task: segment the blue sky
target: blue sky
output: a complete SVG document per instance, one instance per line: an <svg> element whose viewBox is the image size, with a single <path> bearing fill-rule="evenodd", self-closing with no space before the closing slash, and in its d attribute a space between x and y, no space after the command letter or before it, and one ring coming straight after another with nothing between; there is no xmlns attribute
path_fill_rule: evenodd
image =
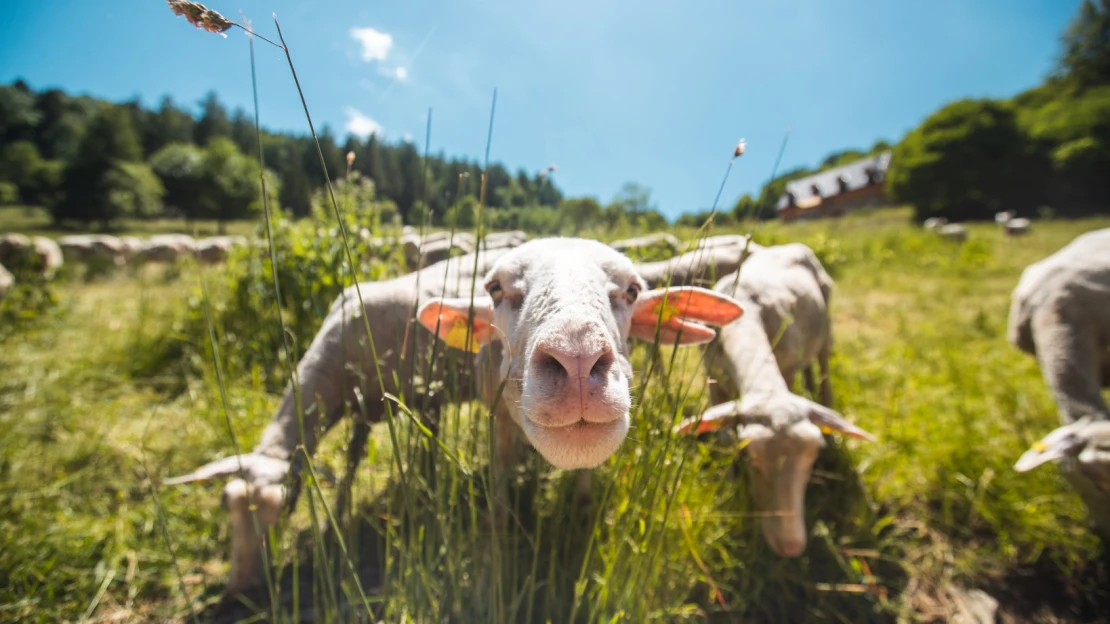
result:
<svg viewBox="0 0 1110 624"><path fill-rule="evenodd" d="M963 97L1007 97L1038 83L1053 66L1061 33L1079 0L935 0L929 3L882 0L670 0L571 0L536 2L489 0L369 1L213 0L207 5L238 21L242 9L260 34L275 35L271 12L280 19L318 128L326 124L337 132L378 130L388 141L412 137L422 147L427 109L433 110L432 148L445 154L478 158L483 154L492 90L499 89L491 159L534 172L557 163L556 179L566 193L608 199L628 180L649 186L661 210L669 216L709 207L737 139L746 138L749 151L737 162L721 204L756 190L767 179L786 127L793 127L782 168L815 163L833 150L869 146L880 137L894 142L944 102ZM0 27L0 82L22 77L36 88L57 87L119 101L136 96L153 105L164 93L191 105L212 89L230 106L251 106L248 45L241 31L230 30L226 39L198 31L170 12L162 0L8 0ZM258 49L262 124L274 129L305 131L307 126L281 51L263 46Z"/></svg>

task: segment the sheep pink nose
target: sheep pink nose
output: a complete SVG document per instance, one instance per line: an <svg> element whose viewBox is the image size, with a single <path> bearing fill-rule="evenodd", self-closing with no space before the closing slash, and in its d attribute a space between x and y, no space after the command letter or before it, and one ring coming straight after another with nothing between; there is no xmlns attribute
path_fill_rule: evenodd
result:
<svg viewBox="0 0 1110 624"><path fill-rule="evenodd" d="M535 346L532 358L532 365L551 374L559 376L565 376L571 379L601 378L606 374L614 361L613 351L609 347L577 349L558 344L542 342Z"/></svg>

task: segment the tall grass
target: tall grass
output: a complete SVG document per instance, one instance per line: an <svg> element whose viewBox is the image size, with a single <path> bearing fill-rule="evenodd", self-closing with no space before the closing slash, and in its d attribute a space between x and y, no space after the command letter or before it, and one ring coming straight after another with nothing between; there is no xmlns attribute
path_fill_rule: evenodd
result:
<svg viewBox="0 0 1110 624"><path fill-rule="evenodd" d="M350 414L323 443L303 475L304 500L270 537L272 571L259 593L222 601L226 519L213 488L152 488L163 475L185 471L234 447L250 448L276 405L276 395L290 380L301 349L345 286L402 272L396 254L370 249L349 234L365 216L326 180L328 221L293 224L266 206L265 250L244 250L223 270L184 268L184 284L123 275L95 283L64 285L63 314L0 338L0 579L0 620L133 619L196 618L290 621L631 622L696 620L745 621L890 621L923 613L949 582L984 585L1004 593L1011 575L1034 569L1061 593L1087 587L1100 546L1084 529L1082 506L1052 469L1019 475L1008 468L1023 449L1057 422L1034 361L1009 348L1003 337L1008 296L1022 267L1107 221L1042 222L1026 240L1008 241L990 227L974 228L968 244L955 246L910 227L907 211L874 211L831 222L766 226L755 233L760 244L798 240L811 245L839 283L833 299L837 409L880 437L878 444L835 441L821 454L807 498L808 552L797 560L777 559L761 541L738 448L675 438L670 425L707 407L701 351L656 344L635 346L633 427L621 450L594 473L592 501L576 498L576 474L552 469L531 451L506 475L496 469L489 404L456 398L480 371L443 362L443 345L418 331L416 365L383 373L410 376L410 387L445 393L445 406L423 395L388 397L386 421L367 430ZM151 383L158 376L177 376L177 384ZM1086 599L1105 603L1105 587ZM495 496L503 482L508 503ZM707 226L684 235L705 236ZM350 473L352 454L362 462Z"/></svg>

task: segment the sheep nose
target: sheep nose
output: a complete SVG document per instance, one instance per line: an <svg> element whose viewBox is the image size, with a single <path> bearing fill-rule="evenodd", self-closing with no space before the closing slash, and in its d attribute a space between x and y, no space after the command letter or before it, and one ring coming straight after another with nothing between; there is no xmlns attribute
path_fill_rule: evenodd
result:
<svg viewBox="0 0 1110 624"><path fill-rule="evenodd" d="M542 342L535 346L531 364L550 374L571 379L600 378L606 374L614 361L614 355L611 349L607 347L578 349L559 344Z"/></svg>

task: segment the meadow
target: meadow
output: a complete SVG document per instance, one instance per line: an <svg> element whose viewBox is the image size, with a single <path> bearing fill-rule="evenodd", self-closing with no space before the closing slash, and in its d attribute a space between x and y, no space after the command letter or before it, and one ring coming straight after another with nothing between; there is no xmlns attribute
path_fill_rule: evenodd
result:
<svg viewBox="0 0 1110 624"><path fill-rule="evenodd" d="M1060 422L1035 360L1005 342L1009 296L1025 266L1054 252L1082 232L1110 226L1110 218L1036 221L1028 237L1010 239L991 224L972 224L966 244L950 243L912 225L908 208L866 210L835 221L751 224L757 243L804 242L813 248L837 283L832 303L835 352L832 368L835 409L879 438L877 443L832 438L816 464L807 495L808 550L800 559L778 559L763 542L751 505L739 445L674 437L670 425L708 406L699 350L636 345L633 431L616 455L595 472L595 499L587 509L573 505L573 475L549 468L533 451L511 476L512 522L502 528L491 522L490 469L485 405L450 405L438 414L438 440L402 414L374 428L368 452L352 482L354 508L342 518L333 513L350 427L339 423L318 452L296 511L274 538L275 572L256 596L220 601L226 571L227 515L220 509L219 485L160 486L161 480L253 444L276 408L291 360L243 328L280 336L280 326L233 318L236 268L148 267L85 279L70 270L54 286L57 304L0 332L0 621L173 621L807 622L949 621L957 588L982 588L1000 601L1003 616L1013 621L1096 622L1110 603L1110 576L1102 545L1086 528L1084 508L1053 465L1020 475L1010 468L1023 451ZM333 295L304 285L305 299L287 308L296 346L303 350ZM29 213L5 210L1 230L56 234ZM388 256L353 270L360 279L399 273ZM350 271L334 269L333 281L341 285Z"/></svg>

